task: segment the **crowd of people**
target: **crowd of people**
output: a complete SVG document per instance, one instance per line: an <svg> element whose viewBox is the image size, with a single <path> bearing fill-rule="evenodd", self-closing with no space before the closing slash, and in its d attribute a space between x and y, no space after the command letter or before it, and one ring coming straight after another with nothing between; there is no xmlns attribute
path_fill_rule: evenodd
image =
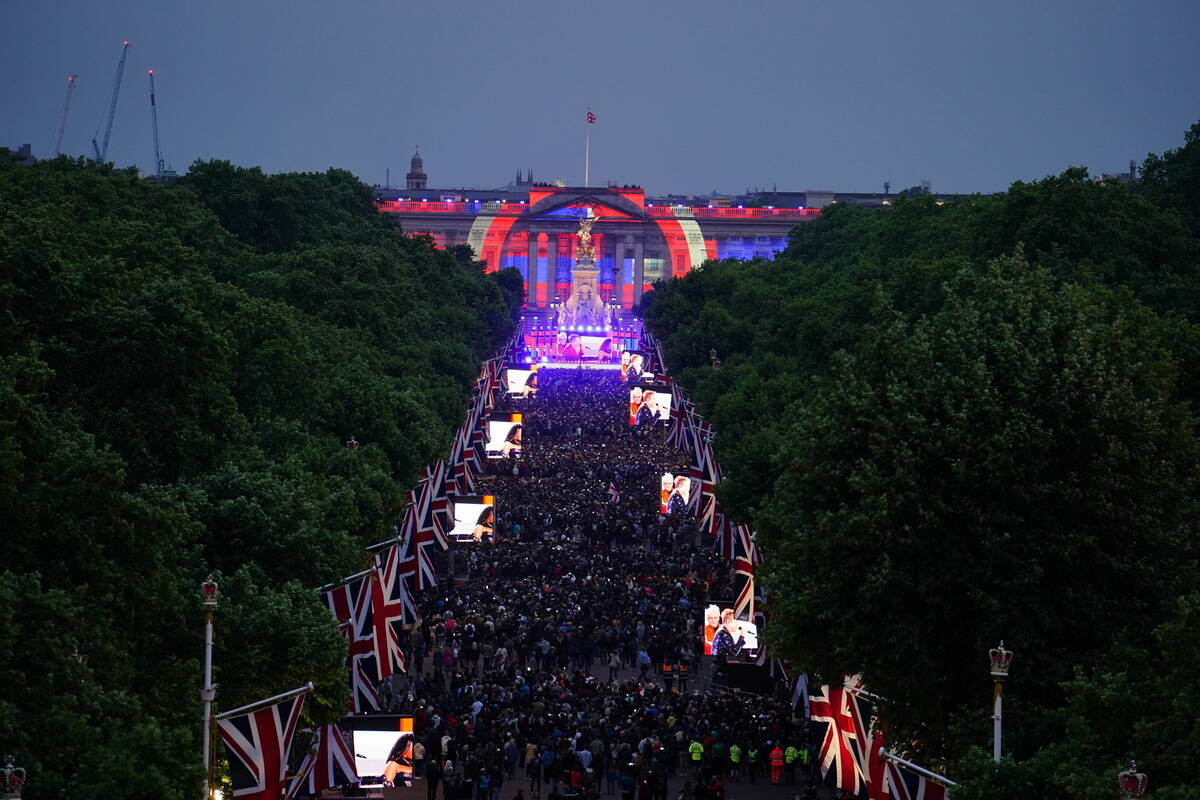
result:
<svg viewBox="0 0 1200 800"><path fill-rule="evenodd" d="M418 596L420 616L408 639L410 672L383 687L391 710L414 714L414 776L429 798L551 800L616 796L629 800L723 800L734 783L796 782L798 794L811 785L811 758L803 725L785 698L769 691L750 693L712 684L702 666L704 608L714 600L732 596L730 567L698 533L693 519L681 509L660 513L660 475L687 469L678 450L665 445L663 429L628 425L628 391L615 370L542 369L536 394L503 400L499 407L524 412L524 445L521 457L491 461L483 489L496 497L494 542L459 545L452 551L458 580L446 580Z"/></svg>

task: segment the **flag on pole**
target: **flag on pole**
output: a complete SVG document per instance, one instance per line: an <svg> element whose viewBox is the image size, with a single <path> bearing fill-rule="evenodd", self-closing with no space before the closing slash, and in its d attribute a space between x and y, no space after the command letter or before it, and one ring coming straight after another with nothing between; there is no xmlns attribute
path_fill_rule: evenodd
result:
<svg viewBox="0 0 1200 800"><path fill-rule="evenodd" d="M618 503L620 499L620 495L619 492L613 483L610 482L608 489L608 493L609 497L611 503Z"/></svg>
<svg viewBox="0 0 1200 800"><path fill-rule="evenodd" d="M587 123L591 124L595 123L597 118L595 114L589 108L587 112L587 116L586 117Z"/></svg>
<svg viewBox="0 0 1200 800"><path fill-rule="evenodd" d="M289 785L285 800L291 800L300 794L317 795L325 789L355 783L358 778L354 756L336 725L325 725L318 729L311 749Z"/></svg>
<svg viewBox="0 0 1200 800"><path fill-rule="evenodd" d="M945 800L947 793L946 787L926 778L904 769L899 765L893 762L889 762L886 767L887 773L887 781L890 800Z"/></svg>
<svg viewBox="0 0 1200 800"><path fill-rule="evenodd" d="M218 728L227 752L234 796L243 800L277 800L284 788L287 768L287 758L303 705L306 689L276 703L248 713L217 719Z"/></svg>

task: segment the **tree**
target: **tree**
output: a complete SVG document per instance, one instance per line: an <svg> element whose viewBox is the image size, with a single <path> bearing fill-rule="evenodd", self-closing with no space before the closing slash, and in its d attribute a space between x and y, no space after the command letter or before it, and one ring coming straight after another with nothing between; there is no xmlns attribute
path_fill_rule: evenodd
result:
<svg viewBox="0 0 1200 800"><path fill-rule="evenodd" d="M772 597L775 640L788 655L834 679L841 672L862 672L871 688L896 701L889 718L914 736L944 735L952 710L988 693L979 655L1001 639L1024 655L1012 690L1031 701L1052 706L1074 663L1094 663L1113 637L1162 617L1193 575L1193 537L1196 444L1189 409L1175 400L1177 372L1154 316L1127 296L1054 284L1049 274L1017 256L994 261L984 276L965 269L947 287L943 309L910 322L883 304L861 345L838 356L802 407L777 456L778 479L756 518L768 554L765 580Z"/></svg>
<svg viewBox="0 0 1200 800"><path fill-rule="evenodd" d="M1142 164L1137 190L1153 203L1177 212L1184 227L1195 237L1200 238L1200 122L1197 122L1185 133L1185 146L1164 152L1161 156L1150 153Z"/></svg>

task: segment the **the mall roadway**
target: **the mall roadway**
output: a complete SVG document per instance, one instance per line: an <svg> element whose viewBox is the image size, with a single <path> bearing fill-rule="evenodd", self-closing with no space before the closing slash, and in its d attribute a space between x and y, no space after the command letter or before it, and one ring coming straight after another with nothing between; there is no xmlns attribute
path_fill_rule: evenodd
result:
<svg viewBox="0 0 1200 800"><path fill-rule="evenodd" d="M790 800L803 795L801 785L786 785L772 786L767 775L762 775L754 785L744 778L739 784L726 780L726 800ZM417 779L412 787L384 790L384 800L427 800L428 790L425 781ZM532 800L528 780L523 777L524 769L518 768L514 780L505 780L501 793L501 800L513 800L523 788L525 800ZM667 800L675 800L685 781L692 780L691 776L676 775L669 778ZM637 669L622 669L617 677L622 680L637 678ZM837 797L837 793L822 789L817 796L820 800ZM620 792L612 795L601 794L601 800L619 800ZM548 786L542 785L541 800L546 800L549 790ZM444 800L444 787L439 786L437 793L438 800Z"/></svg>

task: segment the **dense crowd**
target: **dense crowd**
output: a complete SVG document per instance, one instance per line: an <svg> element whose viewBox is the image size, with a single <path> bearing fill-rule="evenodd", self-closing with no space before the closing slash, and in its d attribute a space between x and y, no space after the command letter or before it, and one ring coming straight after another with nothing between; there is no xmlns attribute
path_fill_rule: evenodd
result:
<svg viewBox="0 0 1200 800"><path fill-rule="evenodd" d="M542 370L538 394L506 402L526 415L523 456L491 462L484 489L497 497L496 542L456 546L458 581L446 581L419 596L421 616L409 639L411 673L383 687L392 710L412 711L415 718L414 772L430 797L498 799L502 793L524 799L616 796L667 800L669 778L676 796L691 800L725 798L728 781L807 781L811 759L791 707L772 696L714 688L701 666L700 626L705 603L731 594L729 565L698 539L694 522L688 514L659 514L660 474L685 467L678 451L663 444L663 431L628 426L628 392L612 370Z"/></svg>

